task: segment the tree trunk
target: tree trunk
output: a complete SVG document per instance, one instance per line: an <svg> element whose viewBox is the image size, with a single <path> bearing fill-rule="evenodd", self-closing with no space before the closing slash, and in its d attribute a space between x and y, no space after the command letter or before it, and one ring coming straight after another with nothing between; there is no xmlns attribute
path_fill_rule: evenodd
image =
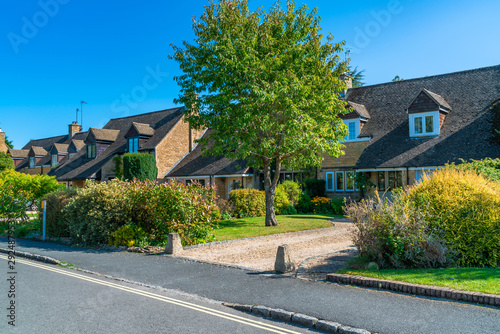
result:
<svg viewBox="0 0 500 334"><path fill-rule="evenodd" d="M278 158L276 164L276 169L275 174L273 179L271 179L271 163L264 163L264 181L265 191L266 207L266 211L265 226L278 226L277 220L276 218L274 205L275 195L275 191L277 183L279 179L281 164Z"/></svg>

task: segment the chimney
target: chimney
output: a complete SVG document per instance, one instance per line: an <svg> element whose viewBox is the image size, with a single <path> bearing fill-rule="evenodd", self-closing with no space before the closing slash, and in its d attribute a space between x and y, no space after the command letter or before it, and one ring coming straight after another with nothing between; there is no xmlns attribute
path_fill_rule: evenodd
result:
<svg viewBox="0 0 500 334"><path fill-rule="evenodd" d="M2 131L0 127L0 152L7 153L8 149L7 145L5 143L5 132Z"/></svg>
<svg viewBox="0 0 500 334"><path fill-rule="evenodd" d="M82 129L80 125L75 121L73 121L72 124L69 125L69 132L68 134L71 139L76 133L81 132Z"/></svg>
<svg viewBox="0 0 500 334"><path fill-rule="evenodd" d="M352 77L346 73L344 71L344 73L340 75L339 79L343 81L344 81L345 85L346 85L346 89L340 94L341 98L345 98L346 94L347 94L347 90L352 88Z"/></svg>

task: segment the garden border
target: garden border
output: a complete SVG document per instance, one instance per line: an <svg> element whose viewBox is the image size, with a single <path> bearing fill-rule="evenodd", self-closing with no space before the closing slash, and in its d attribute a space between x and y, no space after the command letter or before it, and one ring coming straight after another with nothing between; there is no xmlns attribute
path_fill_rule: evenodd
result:
<svg viewBox="0 0 500 334"><path fill-rule="evenodd" d="M474 292L459 290L443 287L427 285L416 284L405 282L382 279L371 278L362 276L354 275L332 273L327 275L327 281L342 284L357 285L357 286L388 290L416 295L448 299L451 300L483 304L500 307L500 295L489 294L478 292Z"/></svg>

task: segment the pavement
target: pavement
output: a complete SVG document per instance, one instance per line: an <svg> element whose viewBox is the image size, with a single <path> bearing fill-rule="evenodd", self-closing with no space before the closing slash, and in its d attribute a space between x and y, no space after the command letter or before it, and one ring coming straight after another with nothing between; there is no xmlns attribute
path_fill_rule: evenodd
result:
<svg viewBox="0 0 500 334"><path fill-rule="evenodd" d="M247 305L260 305L292 311L379 333L499 333L500 325L500 308L489 307L432 298L417 297L405 294L320 282L302 280L286 275L279 275L272 272L251 271L184 260L169 256L104 251L73 247L54 243L19 239L16 243L16 250L29 252L47 256L71 263L83 269L132 281L183 292L214 300ZM0 238L0 247L7 248L7 238Z"/></svg>

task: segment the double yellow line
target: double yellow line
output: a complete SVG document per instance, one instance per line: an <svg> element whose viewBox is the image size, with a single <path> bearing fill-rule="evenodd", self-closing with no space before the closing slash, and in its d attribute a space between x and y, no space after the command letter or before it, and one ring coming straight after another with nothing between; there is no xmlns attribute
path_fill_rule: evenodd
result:
<svg viewBox="0 0 500 334"><path fill-rule="evenodd" d="M94 283L139 295L171 304L179 306L207 314L257 328L276 333L286 333L295 334L300 332L294 331L248 319L235 315L191 303L141 290L106 281L65 270L55 267L28 261L17 258L16 262L49 271L75 278ZM6 256L0 254L0 259L9 260Z"/></svg>

